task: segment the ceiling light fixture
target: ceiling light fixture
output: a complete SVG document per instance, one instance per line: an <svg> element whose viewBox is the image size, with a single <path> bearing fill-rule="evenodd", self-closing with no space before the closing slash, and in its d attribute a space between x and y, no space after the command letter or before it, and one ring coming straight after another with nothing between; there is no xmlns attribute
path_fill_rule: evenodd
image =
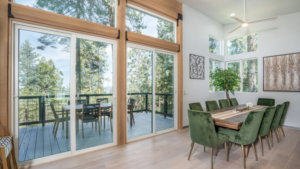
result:
<svg viewBox="0 0 300 169"><path fill-rule="evenodd" d="M248 25L248 23L244 23L243 22L242 27L247 27Z"/></svg>

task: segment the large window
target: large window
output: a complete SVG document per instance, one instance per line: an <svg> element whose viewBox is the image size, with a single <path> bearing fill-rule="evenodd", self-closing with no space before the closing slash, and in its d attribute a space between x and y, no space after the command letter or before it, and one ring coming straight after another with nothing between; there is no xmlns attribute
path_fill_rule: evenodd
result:
<svg viewBox="0 0 300 169"><path fill-rule="evenodd" d="M103 24L109 26L115 26L115 4L116 6L115 0L14 0L15 3L17 3L28 6L49 11L52 12L64 15L97 23Z"/></svg>
<svg viewBox="0 0 300 169"><path fill-rule="evenodd" d="M223 62L221 61L216 60L212 59L210 59L209 62L209 73L212 74L215 70L219 68L222 69L223 69ZM214 88L213 83L210 77L209 79L209 88L210 92L212 92L216 91L215 86Z"/></svg>
<svg viewBox="0 0 300 169"><path fill-rule="evenodd" d="M42 27L29 26L18 23L14 24L15 29L14 54L14 72L16 77L14 82L15 86L14 92L16 96L14 100L16 138L18 138L18 159L21 162L67 152L73 153L79 150L109 144L113 145L115 136L114 123L116 115L114 115L114 87L114 67L115 41L68 32L59 31Z"/></svg>
<svg viewBox="0 0 300 169"><path fill-rule="evenodd" d="M228 62L227 64L227 68L234 68L232 69L237 70L240 72L241 80L241 86L238 90L238 91L247 92L257 92L258 90L258 64L257 59L246 59L248 60L244 60L232 62Z"/></svg>
<svg viewBox="0 0 300 169"><path fill-rule="evenodd" d="M127 51L127 101L128 105L127 122L127 135L128 139L132 139L153 134L165 130L175 128L175 98L175 71L175 56L166 52L160 51L150 48L129 44Z"/></svg>
<svg viewBox="0 0 300 169"><path fill-rule="evenodd" d="M227 41L227 54L230 55L234 55L248 52L252 52L257 50L257 41L258 35L256 34L252 34L248 35L234 39L230 40Z"/></svg>
<svg viewBox="0 0 300 169"><path fill-rule="evenodd" d="M220 55L221 53L221 43L220 41L215 39L216 38L209 37L209 52L215 54Z"/></svg>
<svg viewBox="0 0 300 169"><path fill-rule="evenodd" d="M161 18L145 12L139 9L135 8L131 6L127 6L126 21L126 29L130 31L150 36L164 40L170 41L171 42L175 42L176 38L175 37L175 33L176 29L175 22L164 19Z"/></svg>

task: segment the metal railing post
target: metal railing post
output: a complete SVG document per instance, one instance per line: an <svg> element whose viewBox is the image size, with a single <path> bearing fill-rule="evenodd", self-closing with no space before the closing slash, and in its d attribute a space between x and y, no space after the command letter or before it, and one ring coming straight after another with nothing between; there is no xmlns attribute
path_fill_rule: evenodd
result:
<svg viewBox="0 0 300 169"><path fill-rule="evenodd" d="M42 123L43 126L45 126L45 96L40 96L39 99L39 122Z"/></svg>
<svg viewBox="0 0 300 169"><path fill-rule="evenodd" d="M168 102L167 101L168 95L164 95L164 118L166 118L168 111Z"/></svg>

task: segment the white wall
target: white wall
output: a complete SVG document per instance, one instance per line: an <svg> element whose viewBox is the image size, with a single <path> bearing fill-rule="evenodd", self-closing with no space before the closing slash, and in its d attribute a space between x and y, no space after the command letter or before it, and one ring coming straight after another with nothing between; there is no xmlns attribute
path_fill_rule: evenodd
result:
<svg viewBox="0 0 300 169"><path fill-rule="evenodd" d="M263 92L263 57L281 54L300 52L300 12L297 13L281 16L277 20L260 23L253 25L249 27L250 31L258 32L258 50L254 52L232 56L226 56L225 59L228 60L234 60L238 59L247 58L258 57L258 65L259 87L257 93L236 93L235 97L242 103L253 102L251 103L256 103L258 97L266 97L275 98L277 105L285 101L289 101L291 102L287 117L285 123L288 126L300 128L300 92ZM225 37L232 37L247 33L242 31L237 32L233 35L228 35L228 32L236 25L226 25L224 28L224 33ZM266 30L262 32L261 30Z"/></svg>
<svg viewBox="0 0 300 169"><path fill-rule="evenodd" d="M212 58L220 60L224 60L224 57L216 56L212 55L209 51L209 36L211 35L217 39L223 39L223 26L215 21L195 10L187 5L183 4L183 86L184 90L183 105L183 126L187 126L188 124L187 112L188 108L188 104L194 102L200 102L205 109L205 100L212 99L216 99L225 97L223 93L209 93L209 58ZM205 80L195 80L189 79L189 54L194 54L206 57L205 58Z"/></svg>

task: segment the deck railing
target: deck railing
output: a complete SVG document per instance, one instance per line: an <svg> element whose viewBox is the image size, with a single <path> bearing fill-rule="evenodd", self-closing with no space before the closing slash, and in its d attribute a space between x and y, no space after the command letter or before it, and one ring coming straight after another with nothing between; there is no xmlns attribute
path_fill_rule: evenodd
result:
<svg viewBox="0 0 300 169"><path fill-rule="evenodd" d="M68 105L70 96L68 95L62 95L58 96L50 95L44 96L19 96L19 126L28 125L37 125L49 123L54 121L53 113L50 107L50 103L54 98L58 102L56 105L56 109L60 112L63 105ZM174 104L173 99L173 94L163 93L156 93L155 104L156 109L155 110L157 114L161 114L165 117L173 117L173 108ZM128 93L128 97L135 99L135 106L133 112L137 113L140 112L152 112L152 93ZM77 95L77 99L82 99L86 100L87 104L92 103L96 103L98 98L107 98L109 102L112 102L112 94L83 94L78 96Z"/></svg>

